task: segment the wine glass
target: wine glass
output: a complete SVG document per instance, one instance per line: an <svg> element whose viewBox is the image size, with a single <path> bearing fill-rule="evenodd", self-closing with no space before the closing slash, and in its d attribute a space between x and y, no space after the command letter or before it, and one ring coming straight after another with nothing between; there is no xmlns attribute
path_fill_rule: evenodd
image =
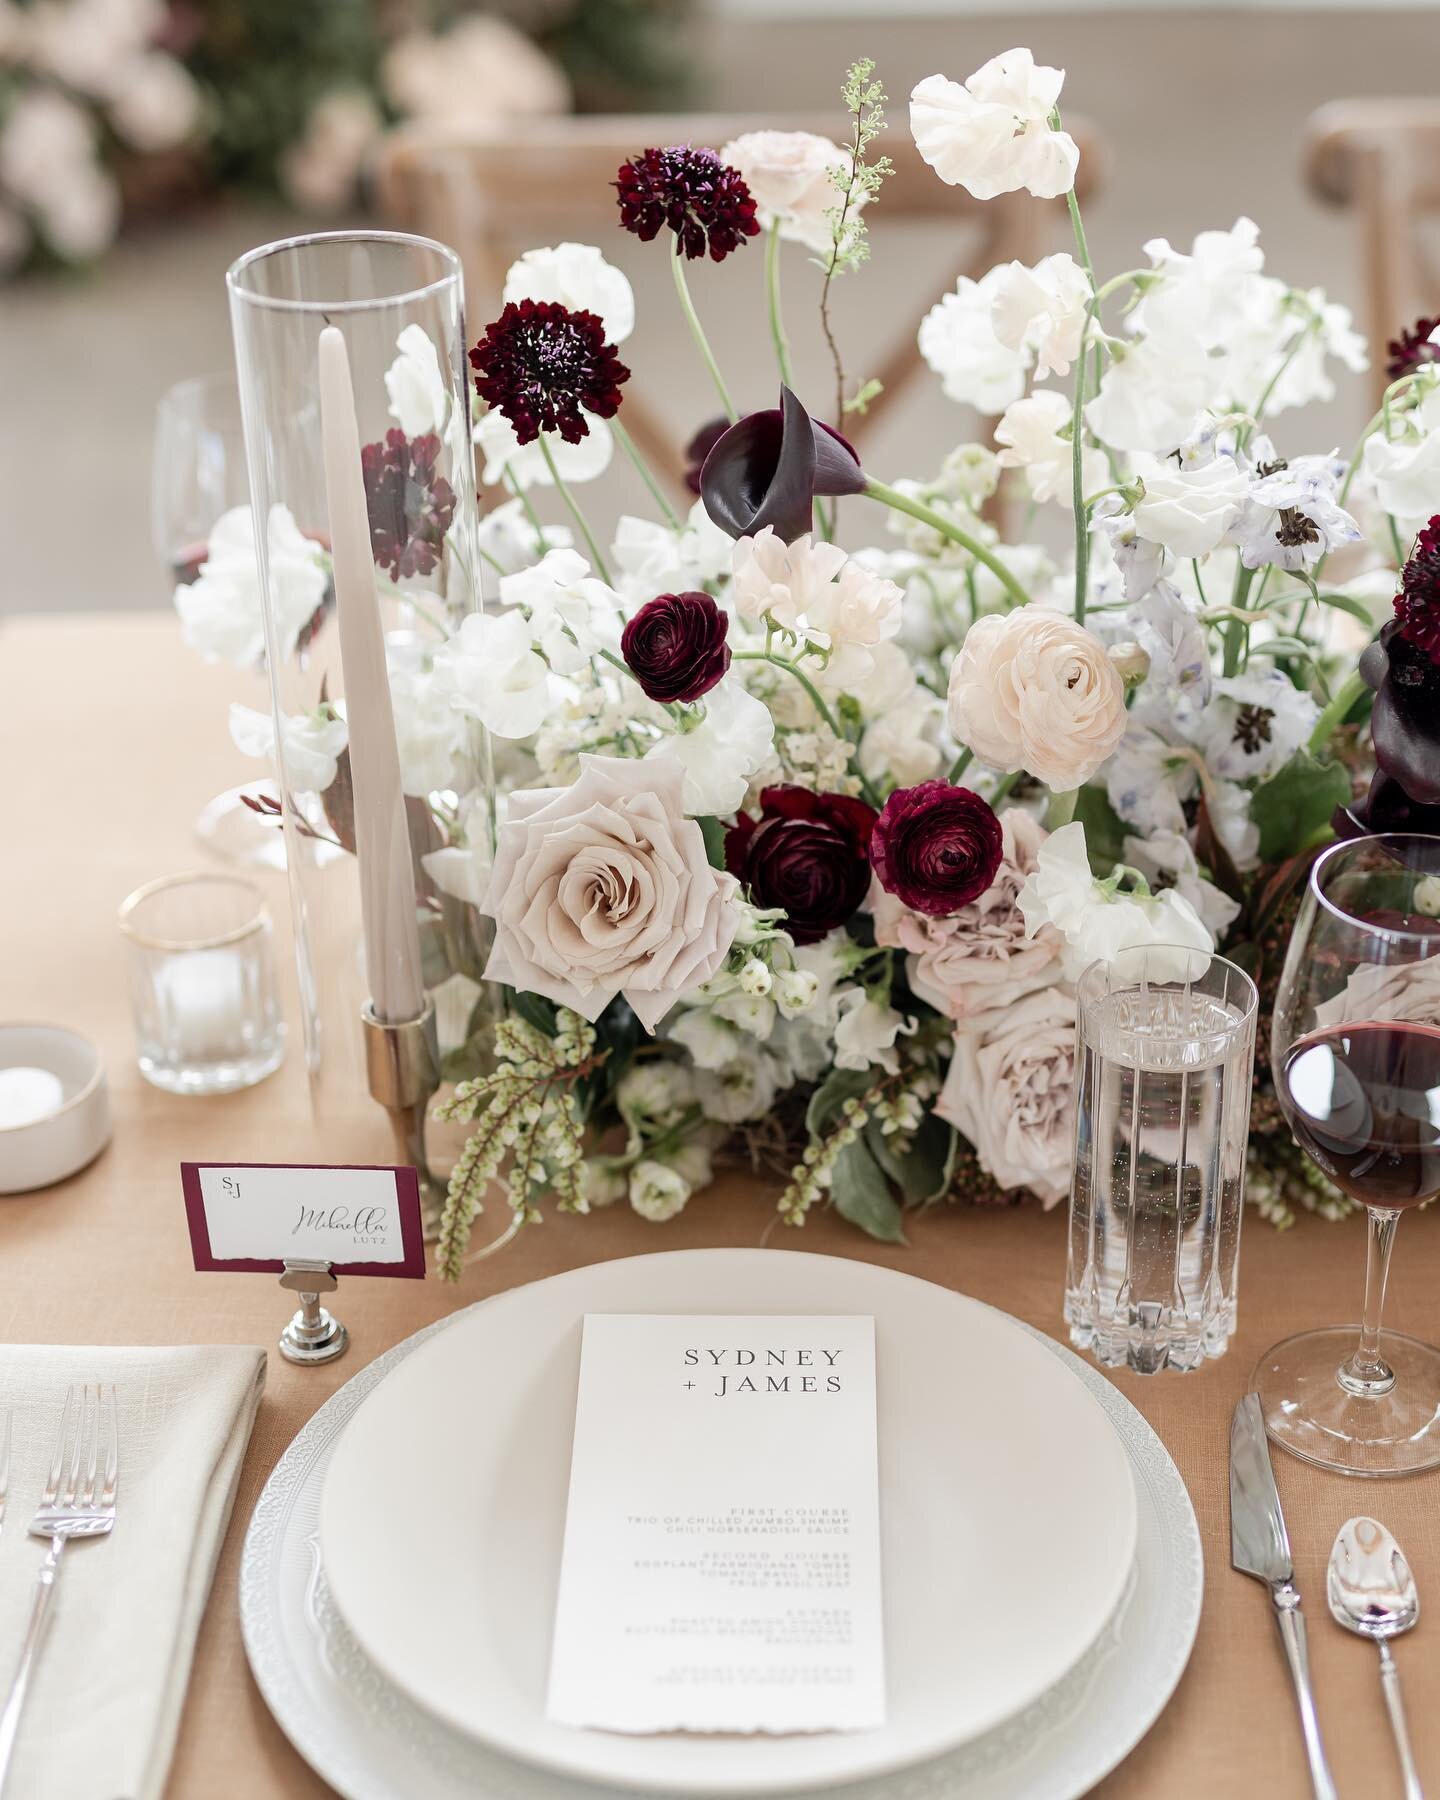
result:
<svg viewBox="0 0 1440 1800"><path fill-rule="evenodd" d="M1335 844L1314 863L1283 969L1272 1020L1272 1064L1279 1101L1299 1145L1332 1182L1368 1209L1369 1239L1363 1324L1307 1332L1281 1342L1260 1359L1254 1378L1271 1438L1307 1461L1342 1472L1369 1476L1408 1473L1440 1465L1440 1349L1380 1328L1392 1242L1402 1212L1440 1194L1440 837L1394 833Z"/></svg>
<svg viewBox="0 0 1440 1800"><path fill-rule="evenodd" d="M151 534L154 551L174 583L187 585L195 581L207 555L210 533L223 514L250 502L237 380L233 375L205 375L178 382L162 396L157 409L151 480ZM273 780L259 776L208 801L195 821L195 834L204 847L223 861L252 866L284 867L283 834L246 805L241 795L267 794L279 801ZM269 700L257 681L256 706L268 711Z"/></svg>

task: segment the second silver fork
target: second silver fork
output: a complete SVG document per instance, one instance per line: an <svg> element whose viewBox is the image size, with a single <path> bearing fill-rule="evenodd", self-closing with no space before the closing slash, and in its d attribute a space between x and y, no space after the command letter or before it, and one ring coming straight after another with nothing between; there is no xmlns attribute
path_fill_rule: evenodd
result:
<svg viewBox="0 0 1440 1800"><path fill-rule="evenodd" d="M41 1504L29 1525L30 1534L50 1539L50 1547L38 1572L35 1596L17 1669L0 1720L0 1796L4 1792L26 1696L45 1630L63 1551L70 1537L105 1536L114 1528L118 1479L118 1434L115 1386L72 1384L68 1390Z"/></svg>

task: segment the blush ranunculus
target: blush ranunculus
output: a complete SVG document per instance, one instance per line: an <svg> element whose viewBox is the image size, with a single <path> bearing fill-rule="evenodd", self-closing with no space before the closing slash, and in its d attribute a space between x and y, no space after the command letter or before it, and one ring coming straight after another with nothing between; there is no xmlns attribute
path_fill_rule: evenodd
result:
<svg viewBox="0 0 1440 1800"><path fill-rule="evenodd" d="M991 885L1002 857L1002 826L989 804L972 790L937 779L891 793L878 817L870 843L870 859L880 885L915 911L938 917L950 914L972 902Z"/></svg>
<svg viewBox="0 0 1440 1800"><path fill-rule="evenodd" d="M756 905L784 909L787 930L797 944L815 943L851 918L865 897L870 879L868 849L877 814L865 802L845 795L819 794L791 784L763 789L759 820L743 813L725 837L726 867L747 886Z"/></svg>
<svg viewBox="0 0 1440 1800"><path fill-rule="evenodd" d="M730 666L731 653L727 640L728 618L710 595L699 590L660 595L645 604L625 626L621 639L621 654L647 697L658 703L695 702L719 683Z"/></svg>

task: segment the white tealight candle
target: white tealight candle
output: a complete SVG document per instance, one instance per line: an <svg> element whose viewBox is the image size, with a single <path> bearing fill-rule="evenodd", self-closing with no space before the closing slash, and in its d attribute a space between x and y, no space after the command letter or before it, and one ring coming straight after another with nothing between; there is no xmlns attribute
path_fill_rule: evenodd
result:
<svg viewBox="0 0 1440 1800"><path fill-rule="evenodd" d="M31 1066L12 1066L0 1069L0 1129L33 1123L58 1111L64 1102L64 1088L59 1078L49 1070Z"/></svg>
<svg viewBox="0 0 1440 1800"><path fill-rule="evenodd" d="M245 1001L242 966L232 950L216 949L189 952L173 957L155 971L155 988L161 1011L165 1041L178 1056L206 1061L235 1056L242 1048L245 1014Z"/></svg>

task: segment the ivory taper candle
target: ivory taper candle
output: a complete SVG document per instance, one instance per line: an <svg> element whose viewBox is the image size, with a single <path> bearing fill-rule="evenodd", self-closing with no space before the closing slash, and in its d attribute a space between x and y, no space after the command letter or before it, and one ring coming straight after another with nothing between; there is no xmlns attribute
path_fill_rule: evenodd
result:
<svg viewBox="0 0 1440 1800"><path fill-rule="evenodd" d="M398 1023L420 1017L426 1002L421 973L414 876L375 579L354 398L345 338L338 328L328 325L320 333L318 359L323 447L334 586L344 684L366 967L373 1011L381 1022Z"/></svg>

